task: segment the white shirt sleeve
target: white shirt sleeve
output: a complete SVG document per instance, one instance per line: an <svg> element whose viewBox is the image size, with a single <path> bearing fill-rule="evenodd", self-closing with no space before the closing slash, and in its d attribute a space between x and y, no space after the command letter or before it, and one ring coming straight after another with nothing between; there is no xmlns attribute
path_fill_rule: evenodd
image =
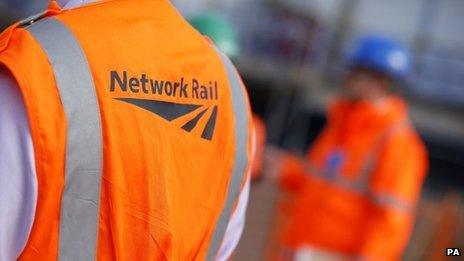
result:
<svg viewBox="0 0 464 261"><path fill-rule="evenodd" d="M21 253L27 242L34 218L37 199L37 180L35 172L35 163L32 143L27 116L19 88L13 78L5 68L0 68L0 260L16 260Z"/></svg>
<svg viewBox="0 0 464 261"><path fill-rule="evenodd" d="M250 176L249 174L246 182L239 197L239 200L236 208L230 220L225 233L224 238L217 257L217 261L224 261L229 259L238 244L242 234L244 228L246 215L246 211L248 203L250 187Z"/></svg>

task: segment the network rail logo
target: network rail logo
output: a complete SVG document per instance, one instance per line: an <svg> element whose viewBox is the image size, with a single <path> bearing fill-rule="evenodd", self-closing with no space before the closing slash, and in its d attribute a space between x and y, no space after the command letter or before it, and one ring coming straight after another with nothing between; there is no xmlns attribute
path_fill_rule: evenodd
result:
<svg viewBox="0 0 464 261"><path fill-rule="evenodd" d="M216 81L211 81L206 84L201 84L198 80L194 79L188 82L183 77L176 81L159 80L149 78L145 73L137 77L128 76L127 72L110 71L110 92L114 92L118 90L123 92L151 94L158 96L163 96L181 98L190 98L201 101L208 100L219 100L218 86ZM206 123L202 131L201 138L209 141L213 139L215 129L218 115L218 105L209 106L197 104L188 104L163 101L151 99L141 99L140 98L113 98L116 100L127 103L150 112L160 117L169 122L173 121L188 114L192 114L190 120L180 128L190 133L195 129L202 118L206 115L208 110L212 110Z"/></svg>

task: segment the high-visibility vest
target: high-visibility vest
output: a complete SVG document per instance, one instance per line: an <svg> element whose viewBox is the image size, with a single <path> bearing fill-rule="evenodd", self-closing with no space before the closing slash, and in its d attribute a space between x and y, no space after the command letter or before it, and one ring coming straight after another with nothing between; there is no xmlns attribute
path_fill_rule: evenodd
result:
<svg viewBox="0 0 464 261"><path fill-rule="evenodd" d="M0 36L0 63L8 69L17 81L26 106L34 148L38 186L38 198L35 218L29 239L20 260L174 260L215 259L228 223L245 180L251 151L251 119L247 95L240 78L230 61L215 49L180 16L167 0L109 0L87 5L71 10L61 10L54 4L44 13L11 26Z"/></svg>
<svg viewBox="0 0 464 261"><path fill-rule="evenodd" d="M281 180L283 186L295 192L296 199L291 205L289 226L284 233L284 244L291 249L309 246L338 253L377 260L394 260L400 257L408 241L412 227L415 207L426 172L427 158L425 148L408 119L404 103L398 97L389 97L381 108L374 104L361 104L355 109L345 101L338 102L331 108L328 124L309 152L304 164L290 156L286 159L283 168L284 175Z"/></svg>

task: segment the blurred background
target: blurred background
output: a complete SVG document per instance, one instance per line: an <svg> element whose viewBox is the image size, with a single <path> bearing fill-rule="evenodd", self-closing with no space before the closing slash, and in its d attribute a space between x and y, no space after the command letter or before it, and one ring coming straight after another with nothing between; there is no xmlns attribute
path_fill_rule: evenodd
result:
<svg viewBox="0 0 464 261"><path fill-rule="evenodd" d="M339 90L339 77L344 65L343 59L359 37L371 33L386 35L400 41L413 52L413 75L401 89L401 94L409 101L411 117L429 151L430 169L423 191L414 234L405 256L405 260L433 259L443 257L443 247L458 246L464 247L464 211L462 197L464 193L464 33L464 1L459 0L226 0L173 0L172 2L186 18L206 13L216 13L226 18L237 28L240 41L240 51L235 62L245 81L251 99L254 112L264 120L267 133L267 146L295 152L304 155L326 122L325 109L328 102ZM236 260L258 260L266 258L272 252L273 236L278 228L278 222L274 219L279 192L275 184L264 176L260 181L253 184L245 233L235 255ZM39 11L47 4L48 0L0 0L0 24L3 28L10 23ZM265 171L273 166L263 166Z"/></svg>

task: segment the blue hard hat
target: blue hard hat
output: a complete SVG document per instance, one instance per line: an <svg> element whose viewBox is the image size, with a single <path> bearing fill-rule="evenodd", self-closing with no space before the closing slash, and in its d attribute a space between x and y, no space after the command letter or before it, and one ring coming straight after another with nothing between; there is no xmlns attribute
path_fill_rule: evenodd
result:
<svg viewBox="0 0 464 261"><path fill-rule="evenodd" d="M401 79L407 76L410 70L410 56L406 48L399 43L388 38L372 36L361 38L353 55L350 57L348 62L350 67L361 67L368 68L396 79Z"/></svg>

